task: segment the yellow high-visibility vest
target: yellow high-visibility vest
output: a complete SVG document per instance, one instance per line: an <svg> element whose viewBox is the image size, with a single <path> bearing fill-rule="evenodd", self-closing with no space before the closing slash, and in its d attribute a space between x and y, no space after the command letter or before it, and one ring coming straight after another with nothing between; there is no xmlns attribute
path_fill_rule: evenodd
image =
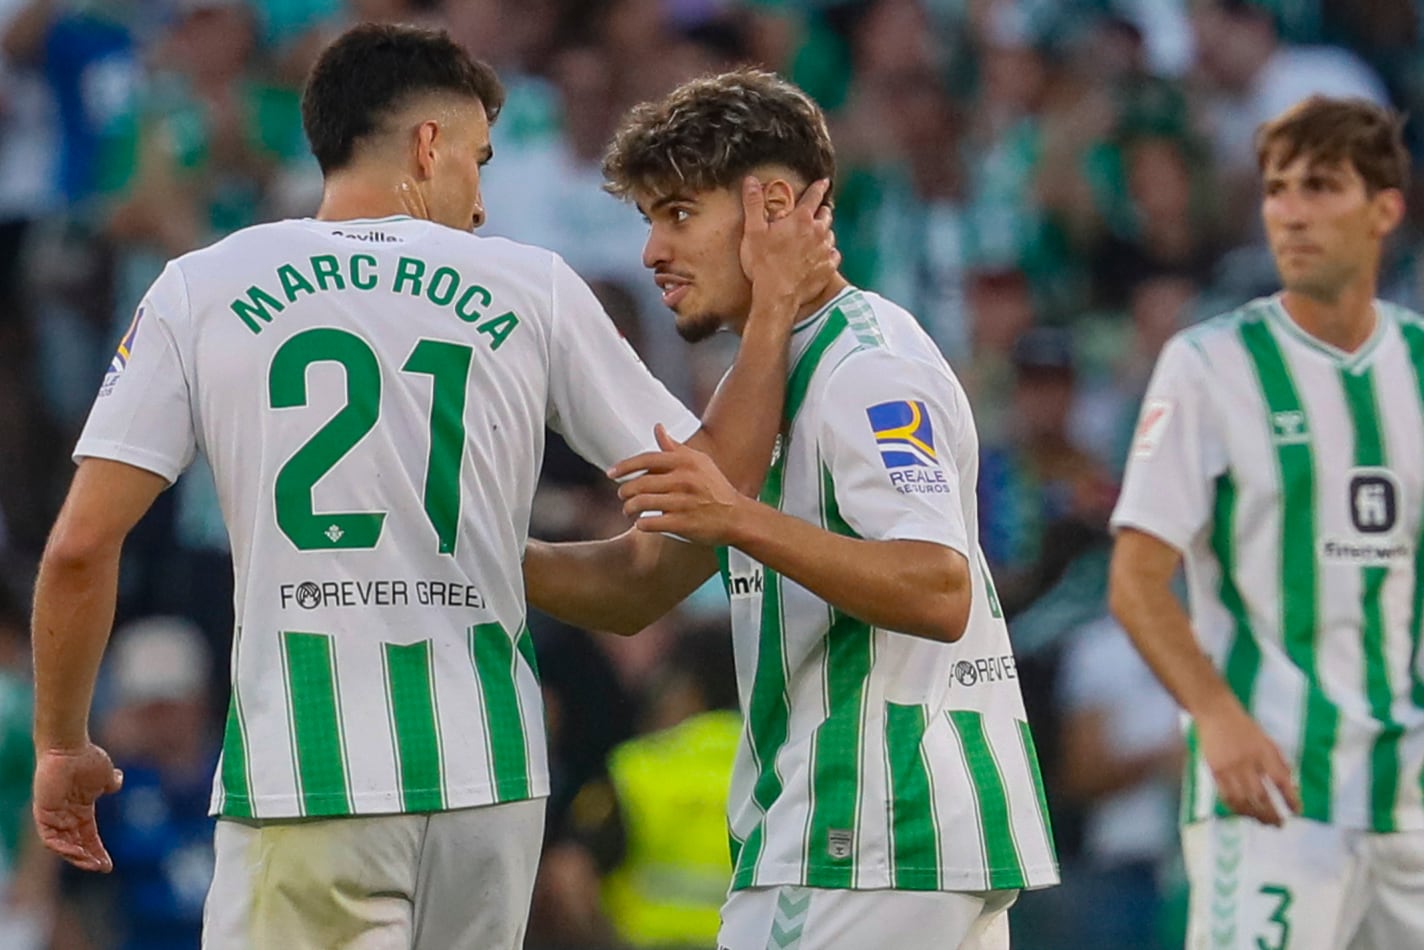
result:
<svg viewBox="0 0 1424 950"><path fill-rule="evenodd" d="M715 947L721 907L730 881L731 867L725 809L733 762L743 723L736 712L719 710L698 714L669 729L621 744L610 756L609 773L621 806L626 836L626 860L605 879L602 894L606 914L624 940L635 947Z"/></svg>

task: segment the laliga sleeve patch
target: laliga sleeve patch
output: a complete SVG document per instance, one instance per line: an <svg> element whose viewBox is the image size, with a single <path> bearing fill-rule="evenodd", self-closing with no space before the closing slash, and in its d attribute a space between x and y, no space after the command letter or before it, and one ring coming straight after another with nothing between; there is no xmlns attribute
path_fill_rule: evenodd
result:
<svg viewBox="0 0 1424 950"><path fill-rule="evenodd" d="M1171 401L1163 399L1150 399L1144 403L1133 442L1132 453L1133 458L1149 458L1154 455L1166 432L1174 412L1174 405Z"/></svg>

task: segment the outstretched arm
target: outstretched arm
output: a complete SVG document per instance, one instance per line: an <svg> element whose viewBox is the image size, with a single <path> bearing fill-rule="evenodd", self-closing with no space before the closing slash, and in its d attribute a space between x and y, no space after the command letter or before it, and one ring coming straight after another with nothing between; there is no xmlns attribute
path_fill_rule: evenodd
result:
<svg viewBox="0 0 1424 950"><path fill-rule="evenodd" d="M970 609L972 585L967 559L960 552L936 543L912 540L865 540L839 535L737 493L705 454L674 440L660 426L657 433L661 451L628 461L646 472L619 487L627 513L638 518L636 532L671 532L709 545L730 545L803 586L836 607L874 626L938 641L954 642L963 635Z"/></svg>
<svg viewBox="0 0 1424 950"><path fill-rule="evenodd" d="M1276 746L1245 709L1195 640L1188 616L1172 593L1171 583L1181 559L1178 550L1146 532L1123 527L1117 537L1110 572L1110 608L1157 677L1196 722L1202 754L1212 770L1221 799L1234 812L1275 826L1285 821L1270 797L1276 791L1294 813L1301 812L1300 799L1288 765Z"/></svg>
<svg viewBox="0 0 1424 950"><path fill-rule="evenodd" d="M117 791L123 780L106 753L89 739L88 722L94 685L114 616L120 551L125 538L167 484L163 477L121 462L90 458L81 463L43 555L36 587L32 627L35 692L34 738L36 749L33 811L41 843L79 868L108 872L113 863L99 838L94 818L94 802L100 795Z"/></svg>

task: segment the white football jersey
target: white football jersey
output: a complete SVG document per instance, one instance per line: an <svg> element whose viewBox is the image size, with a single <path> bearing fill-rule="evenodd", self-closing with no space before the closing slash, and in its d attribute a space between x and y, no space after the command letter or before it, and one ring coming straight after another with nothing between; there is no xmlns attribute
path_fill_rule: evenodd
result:
<svg viewBox="0 0 1424 950"><path fill-rule="evenodd" d="M549 792L541 694L526 618L521 564L547 424L597 467L654 447L652 429L661 421L677 439L691 436L699 422L645 370L584 283L552 252L402 217L355 221L290 220L251 228L171 262L143 300L97 399L74 455L123 461L175 480L199 451L210 460L236 563L233 690L212 808L223 816L263 818L432 811L524 799Z"/></svg>
<svg viewBox="0 0 1424 950"><path fill-rule="evenodd" d="M1424 325L1416 314L1376 301L1377 326L1371 338L1354 353L1344 353L1306 334L1285 312L1279 299L1269 297L1177 335L1163 351L1146 396L1113 525L1147 531L1183 552L1195 633L1233 691L1295 766L1307 819L1382 832L1424 828L1421 768L1424 763L1424 682L1421 678L1421 493L1424 483ZM1224 813L1190 727L1184 816L1188 821Z"/></svg>
<svg viewBox="0 0 1424 950"><path fill-rule="evenodd" d="M872 540L922 540L952 548L967 557L974 583L968 628L959 643L941 643L869 626L733 548L723 553L746 730L736 760L729 809L735 864L733 888L778 885L865 889L958 890L1033 887L1057 882L1057 872L1044 795L1007 632L979 544L975 496L978 443L967 397L942 356L908 313L878 296L850 288L794 330L784 433L761 497L765 503L838 534Z"/></svg>

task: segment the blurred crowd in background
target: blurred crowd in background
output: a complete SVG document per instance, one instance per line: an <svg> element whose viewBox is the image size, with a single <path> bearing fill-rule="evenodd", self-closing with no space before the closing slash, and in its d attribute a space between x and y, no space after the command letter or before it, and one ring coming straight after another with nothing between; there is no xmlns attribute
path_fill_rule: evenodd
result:
<svg viewBox="0 0 1424 950"><path fill-rule="evenodd" d="M321 185L299 124L300 83L319 48L350 22L381 19L441 26L497 68L509 91L483 187L490 233L552 247L589 281L652 370L697 410L728 364L734 339L685 347L639 259L646 228L636 211L601 192L600 155L624 110L688 77L754 61L798 82L826 108L837 147L836 228L848 278L910 309L939 344L970 392L981 436L980 517L1046 772L1066 885L1022 898L1012 920L1019 949L1181 947L1175 808L1181 756L1177 712L1105 611L1106 524L1142 394L1159 348L1176 329L1276 288L1259 227L1253 128L1310 92L1367 97L1424 116L1422 0L271 0L0 0L0 945L9 948L195 948L212 858L206 805L224 709L232 595L226 540L210 478L200 462L162 500L126 548L120 605L93 731L127 773L125 792L101 802L100 825L117 867L109 878L64 872L27 837L30 753L26 609L35 563L73 467L67 456L137 300L165 261L254 222L312 214ZM738 728L722 589L714 582L641 636L624 640L531 617L548 706L554 787L529 939L530 948L711 947L728 868L721 805ZM627 525L605 480L554 440L547 458L532 531L545 539L608 536ZM1424 204L1416 193L1381 280L1384 297L1414 308L1424 303ZM1416 158L1424 154L1424 123L1406 130Z"/></svg>

